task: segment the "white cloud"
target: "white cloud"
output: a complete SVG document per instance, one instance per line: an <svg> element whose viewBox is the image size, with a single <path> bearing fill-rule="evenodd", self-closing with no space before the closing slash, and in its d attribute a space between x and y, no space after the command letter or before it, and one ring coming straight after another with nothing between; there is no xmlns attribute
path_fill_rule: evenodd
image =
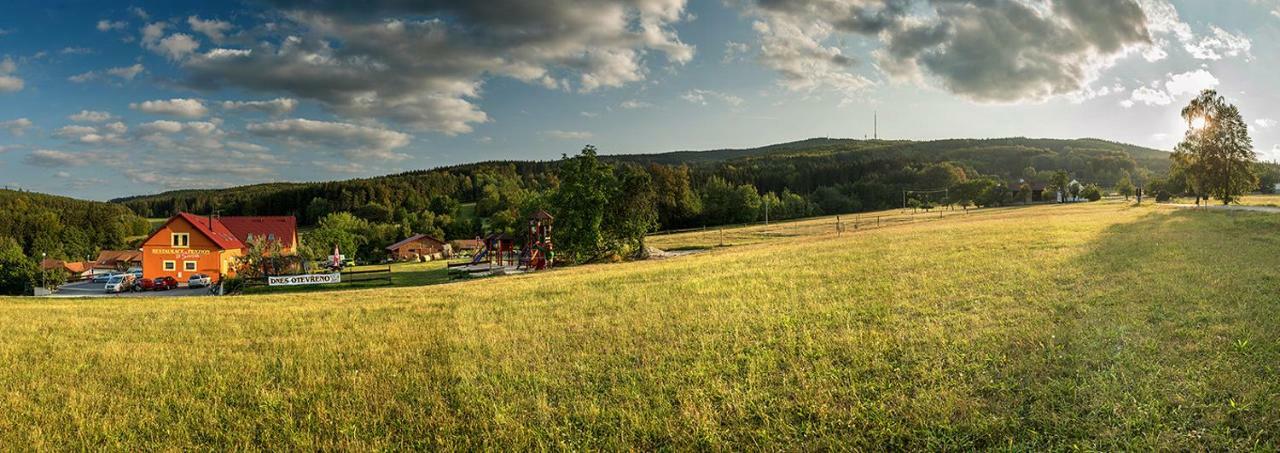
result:
<svg viewBox="0 0 1280 453"><path fill-rule="evenodd" d="M1167 74L1165 81L1157 81L1147 86L1138 87L1132 91L1129 99L1122 101L1121 105L1127 108L1140 103L1152 106L1163 106L1171 104L1180 98L1188 97L1198 94L1203 90L1217 87L1220 83L1218 79L1206 70L1200 69L1178 74Z"/></svg>
<svg viewBox="0 0 1280 453"><path fill-rule="evenodd" d="M85 55L94 53L93 49L82 47L65 47L59 51L60 54L65 55Z"/></svg>
<svg viewBox="0 0 1280 453"><path fill-rule="evenodd" d="M559 140L586 140L591 138L594 136L589 132L579 131L550 130L543 132L543 135L547 137Z"/></svg>
<svg viewBox="0 0 1280 453"><path fill-rule="evenodd" d="M0 128L8 131L12 136L23 136L27 130L33 127L33 122L26 117L0 122Z"/></svg>
<svg viewBox="0 0 1280 453"><path fill-rule="evenodd" d="M722 63L731 63L742 59L750 50L749 44L732 41L726 41L724 52L722 59Z"/></svg>
<svg viewBox="0 0 1280 453"><path fill-rule="evenodd" d="M24 80L12 74L17 71L17 66L11 58L7 57L0 61L0 93L7 92L15 92L24 89Z"/></svg>
<svg viewBox="0 0 1280 453"><path fill-rule="evenodd" d="M104 74L110 75L121 79L127 81L133 80L137 75L145 70L144 66L139 63L131 66L110 68L104 71L90 71L68 77L68 80L77 83L83 83L98 79Z"/></svg>
<svg viewBox="0 0 1280 453"><path fill-rule="evenodd" d="M292 112L297 106L297 101L290 98L276 98L276 99L261 101L225 101L221 104L223 109L228 110L233 110L252 111L266 113L272 115L282 115Z"/></svg>
<svg viewBox="0 0 1280 453"><path fill-rule="evenodd" d="M401 159L407 156L393 152L394 150L408 145L413 137L401 132L374 127L345 123L320 121L305 119L289 119L262 123L253 123L246 126L246 131L257 136L279 140L292 147L306 147L321 153L332 154L352 159Z"/></svg>
<svg viewBox="0 0 1280 453"><path fill-rule="evenodd" d="M224 21L209 19L211 20L201 20L198 16L188 16L187 21L192 30L203 34L208 37L215 43L220 43L225 39L225 35L233 26L229 23Z"/></svg>
<svg viewBox="0 0 1280 453"><path fill-rule="evenodd" d="M643 101L632 99L621 102L618 108L631 110L632 109L643 109L653 107L653 104Z"/></svg>
<svg viewBox="0 0 1280 453"><path fill-rule="evenodd" d="M194 53L199 47L199 43L190 35L183 33L177 33L166 37L161 40L151 49L171 60L180 60L186 56Z"/></svg>
<svg viewBox="0 0 1280 453"><path fill-rule="evenodd" d="M689 102L701 105L708 105L709 100L718 100L730 106L736 107L740 105L744 102L742 98L732 95L711 90L696 89L685 92L681 98Z"/></svg>
<svg viewBox="0 0 1280 453"><path fill-rule="evenodd" d="M93 123L109 121L115 117L108 112L100 111L81 110L81 111L68 117L71 121L80 122L88 122Z"/></svg>
<svg viewBox="0 0 1280 453"><path fill-rule="evenodd" d="M1262 129L1269 129L1274 127L1278 124L1277 120L1268 118L1260 118L1255 120L1255 125Z"/></svg>
<svg viewBox="0 0 1280 453"><path fill-rule="evenodd" d="M83 154L79 155L62 151L49 149L38 149L28 154L22 161L26 164L32 166L48 168L59 168L83 165L90 154Z"/></svg>
<svg viewBox="0 0 1280 453"><path fill-rule="evenodd" d="M113 122L99 127L78 125L70 125L64 126L55 131L53 135L75 141L84 144L123 144L125 141L121 135L128 131L128 127L122 122Z"/></svg>
<svg viewBox="0 0 1280 453"><path fill-rule="evenodd" d="M209 111L202 101L197 99L176 98L168 100L153 100L140 103L131 103L129 108L152 114L160 114L188 118L196 118L205 116Z"/></svg>
<svg viewBox="0 0 1280 453"><path fill-rule="evenodd" d="M1210 26L1211 34L1195 42L1188 42L1184 44L1185 48L1194 58L1208 60L1217 60L1227 57L1245 56L1246 58L1251 57L1252 42L1242 34L1233 34L1215 26Z"/></svg>
<svg viewBox="0 0 1280 453"><path fill-rule="evenodd" d="M97 23L96 28L99 31L123 30L127 25L124 21L99 20Z"/></svg>
<svg viewBox="0 0 1280 453"><path fill-rule="evenodd" d="M583 111L581 113L580 111L580 116L587 118L595 118L599 116L599 114L595 112L591 112Z"/></svg>

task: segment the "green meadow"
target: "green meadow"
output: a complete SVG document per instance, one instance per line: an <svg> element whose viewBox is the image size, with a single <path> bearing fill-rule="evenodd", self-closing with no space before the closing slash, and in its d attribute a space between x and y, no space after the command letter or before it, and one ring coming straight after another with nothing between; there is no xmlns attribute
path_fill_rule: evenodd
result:
<svg viewBox="0 0 1280 453"><path fill-rule="evenodd" d="M1280 214L1184 210L1110 202L922 214L882 213L880 226L843 227L837 236L834 218L653 237L655 246L700 252L663 260L582 266L533 274L424 286L211 298L66 300L0 298L0 445L45 449L356 449L462 449L959 450L1189 450L1272 449L1280 440Z"/></svg>

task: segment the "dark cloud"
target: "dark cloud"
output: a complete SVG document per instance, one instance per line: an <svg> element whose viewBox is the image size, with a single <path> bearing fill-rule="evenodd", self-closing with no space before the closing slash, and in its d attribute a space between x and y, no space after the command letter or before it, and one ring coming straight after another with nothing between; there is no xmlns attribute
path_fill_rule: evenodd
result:
<svg viewBox="0 0 1280 453"><path fill-rule="evenodd" d="M988 102L1020 101L1070 93L1083 89L1114 56L1152 42L1145 12L1135 0L928 0L760 0L750 6L768 26L756 26L764 45L762 61L783 73L784 79L793 78L795 68L822 67L831 77L847 77L847 72L832 71L824 61L840 55L839 49L822 44L834 31L878 39L885 44L876 54L880 68L892 77L916 79L933 78L949 91L974 100ZM819 53L770 52L770 48L787 49L777 41L781 40L823 51ZM793 30L789 35L778 31Z"/></svg>
<svg viewBox="0 0 1280 453"><path fill-rule="evenodd" d="M203 88L234 86L316 100L337 113L352 118L385 118L420 129L452 134L469 132L474 124L488 121L488 117L475 103L486 77L507 77L556 89L575 88L584 92L645 79L644 56L651 51L663 54L668 62L683 63L692 57L693 48L681 42L670 26L684 17L685 0L500 1L403 1L339 2L282 0L268 3L285 12L271 26L245 32L259 37L251 47L215 50L191 56L183 65L190 72L189 84Z"/></svg>

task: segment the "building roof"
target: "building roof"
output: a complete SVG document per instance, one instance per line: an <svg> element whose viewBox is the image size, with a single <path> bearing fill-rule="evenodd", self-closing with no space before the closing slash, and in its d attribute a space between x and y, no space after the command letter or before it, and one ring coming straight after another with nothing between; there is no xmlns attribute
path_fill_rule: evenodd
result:
<svg viewBox="0 0 1280 453"><path fill-rule="evenodd" d="M46 270L53 269L62 269L70 273L77 274L81 274L90 269L89 263L85 262L67 262L60 260L47 258L41 261L41 268Z"/></svg>
<svg viewBox="0 0 1280 453"><path fill-rule="evenodd" d="M539 209L531 214L529 218L536 220L554 220L553 216L545 210Z"/></svg>
<svg viewBox="0 0 1280 453"><path fill-rule="evenodd" d="M456 249L478 249L482 247L484 241L477 239L461 239L457 240L450 241L450 244Z"/></svg>
<svg viewBox="0 0 1280 453"><path fill-rule="evenodd" d="M94 264L97 266L106 266L113 267L120 262L140 262L142 257L141 251L135 250L102 250Z"/></svg>
<svg viewBox="0 0 1280 453"><path fill-rule="evenodd" d="M279 241L282 247L291 248L296 247L296 218L292 216L235 216L217 218L237 239L246 244L250 241L250 237L258 238L266 237L268 241Z"/></svg>
<svg viewBox="0 0 1280 453"><path fill-rule="evenodd" d="M241 249L245 247L244 243L225 226L224 219L219 218L199 216L189 213L181 212L163 225L166 226L176 219L181 218L194 226L199 232L207 237L219 247L223 249Z"/></svg>
<svg viewBox="0 0 1280 453"><path fill-rule="evenodd" d="M399 248L403 246L423 239L427 239L440 244L445 244L445 242L437 238L424 234L417 234L384 248L389 251Z"/></svg>

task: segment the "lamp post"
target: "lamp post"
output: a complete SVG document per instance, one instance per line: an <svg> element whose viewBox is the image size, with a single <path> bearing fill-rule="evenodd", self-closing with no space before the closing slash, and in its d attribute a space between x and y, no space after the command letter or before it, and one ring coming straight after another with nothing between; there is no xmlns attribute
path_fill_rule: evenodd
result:
<svg viewBox="0 0 1280 453"><path fill-rule="evenodd" d="M42 281L42 285L41 287L46 289L47 283L47 275L43 266L44 265L44 261L47 255L46 252L42 252L41 255L42 259L40 265L41 275Z"/></svg>

